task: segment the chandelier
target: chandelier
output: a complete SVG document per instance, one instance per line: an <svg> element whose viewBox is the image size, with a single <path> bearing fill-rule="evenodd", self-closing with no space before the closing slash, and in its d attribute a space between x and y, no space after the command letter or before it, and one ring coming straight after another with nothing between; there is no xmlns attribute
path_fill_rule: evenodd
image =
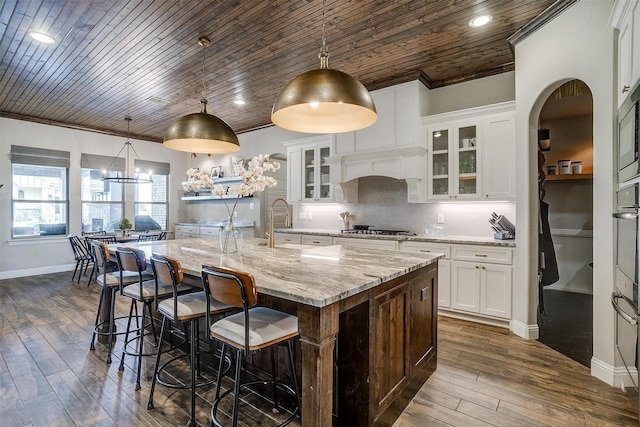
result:
<svg viewBox="0 0 640 427"><path fill-rule="evenodd" d="M113 159L106 170L104 170L101 180L103 181L119 183L139 184L146 183L152 183L151 175L152 171L148 171L147 174L148 178L140 178L138 169L135 171L135 175L132 177L129 176L130 154L131 150L138 160L140 158L130 142L130 122L133 120L127 115L124 120L127 121L127 139L124 145ZM116 176L107 176L107 172L125 149L126 149L125 156L125 167L122 177L120 171L116 171Z"/></svg>

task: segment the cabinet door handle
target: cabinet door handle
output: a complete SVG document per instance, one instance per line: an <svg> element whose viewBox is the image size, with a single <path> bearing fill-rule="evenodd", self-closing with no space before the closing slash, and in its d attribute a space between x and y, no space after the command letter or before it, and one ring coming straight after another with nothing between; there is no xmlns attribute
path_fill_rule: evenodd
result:
<svg viewBox="0 0 640 427"><path fill-rule="evenodd" d="M428 253L432 251L429 250L421 249L420 252L424 252Z"/></svg>
<svg viewBox="0 0 640 427"><path fill-rule="evenodd" d="M486 269L485 266L480 267L483 269L481 270L485 270Z"/></svg>
<svg viewBox="0 0 640 427"><path fill-rule="evenodd" d="M314 244L320 244L320 241L313 241Z"/></svg>
<svg viewBox="0 0 640 427"><path fill-rule="evenodd" d="M631 86L626 85L625 84L622 88L621 94L622 92L623 94L629 91L630 87Z"/></svg>
<svg viewBox="0 0 640 427"><path fill-rule="evenodd" d="M477 257L487 257L487 254L481 254L475 253L474 255Z"/></svg>
<svg viewBox="0 0 640 427"><path fill-rule="evenodd" d="M475 269L479 269L479 266L477 265L476 264Z"/></svg>

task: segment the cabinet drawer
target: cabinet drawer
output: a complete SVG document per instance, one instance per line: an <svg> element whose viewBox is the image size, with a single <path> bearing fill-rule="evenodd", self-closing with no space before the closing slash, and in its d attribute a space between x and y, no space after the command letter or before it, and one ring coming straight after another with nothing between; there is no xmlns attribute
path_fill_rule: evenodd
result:
<svg viewBox="0 0 640 427"><path fill-rule="evenodd" d="M277 243L280 242L284 243L301 244L301 235L292 234L284 233L275 233L275 238Z"/></svg>
<svg viewBox="0 0 640 427"><path fill-rule="evenodd" d="M359 248L385 249L397 250L399 245L397 241L389 240L381 240L362 238L341 238L337 237L333 239L333 244L340 245L349 246Z"/></svg>
<svg viewBox="0 0 640 427"><path fill-rule="evenodd" d="M201 227L199 230L199 234L201 237L218 236L220 228L218 227Z"/></svg>
<svg viewBox="0 0 640 427"><path fill-rule="evenodd" d="M199 227L191 226L176 225L175 228L175 232L178 233L194 234L197 235L199 234Z"/></svg>
<svg viewBox="0 0 640 427"><path fill-rule="evenodd" d="M302 235L301 238L301 244L320 246L328 246L333 244L333 238L329 236L324 236Z"/></svg>
<svg viewBox="0 0 640 427"><path fill-rule="evenodd" d="M445 259L451 259L451 246L446 244L442 244L425 242L417 242L405 241L400 243L400 250L430 254L441 253L445 255Z"/></svg>
<svg viewBox="0 0 640 427"><path fill-rule="evenodd" d="M512 265L513 252L511 249L482 246L466 246L452 245L452 259L464 261L479 262L501 264Z"/></svg>
<svg viewBox="0 0 640 427"><path fill-rule="evenodd" d="M177 232L175 233L175 237L176 239L187 238L197 238L200 236L196 233L190 233Z"/></svg>

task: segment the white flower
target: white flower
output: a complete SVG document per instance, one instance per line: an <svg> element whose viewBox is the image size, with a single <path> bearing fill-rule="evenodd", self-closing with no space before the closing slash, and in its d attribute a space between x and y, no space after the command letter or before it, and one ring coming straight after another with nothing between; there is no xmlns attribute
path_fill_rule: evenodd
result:
<svg viewBox="0 0 640 427"><path fill-rule="evenodd" d="M242 179L242 184L230 185L226 191L222 184L215 184L215 180L211 178L210 174L197 168L192 168L187 171L188 180L183 186L184 191L191 191L204 188L210 188L213 194L220 196L226 207L231 218L240 197L246 197L263 190L268 187L276 187L277 181L272 177L265 176L264 173L276 171L280 168L280 164L276 161L271 162L268 155L258 155L249 161L245 168L243 160L236 161L233 165L234 174ZM237 196L231 210L227 202L223 197L226 194Z"/></svg>

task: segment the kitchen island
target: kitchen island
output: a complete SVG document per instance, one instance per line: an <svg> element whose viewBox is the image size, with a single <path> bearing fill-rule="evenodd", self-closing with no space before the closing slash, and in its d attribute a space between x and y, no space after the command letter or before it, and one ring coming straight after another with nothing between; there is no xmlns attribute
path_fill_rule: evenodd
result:
<svg viewBox="0 0 640 427"><path fill-rule="evenodd" d="M152 252L174 257L180 260L185 274L200 278L202 264L213 264L249 272L255 277L260 303L298 315L301 348L302 426L331 426L336 420L338 425L390 425L436 367L437 339L437 261L441 255L419 256L408 252L350 248L341 246L315 247L303 245L281 245L270 249L262 239L245 238L242 252L237 254L221 254L217 239L198 238L139 243L131 246L143 248L149 257Z"/></svg>

